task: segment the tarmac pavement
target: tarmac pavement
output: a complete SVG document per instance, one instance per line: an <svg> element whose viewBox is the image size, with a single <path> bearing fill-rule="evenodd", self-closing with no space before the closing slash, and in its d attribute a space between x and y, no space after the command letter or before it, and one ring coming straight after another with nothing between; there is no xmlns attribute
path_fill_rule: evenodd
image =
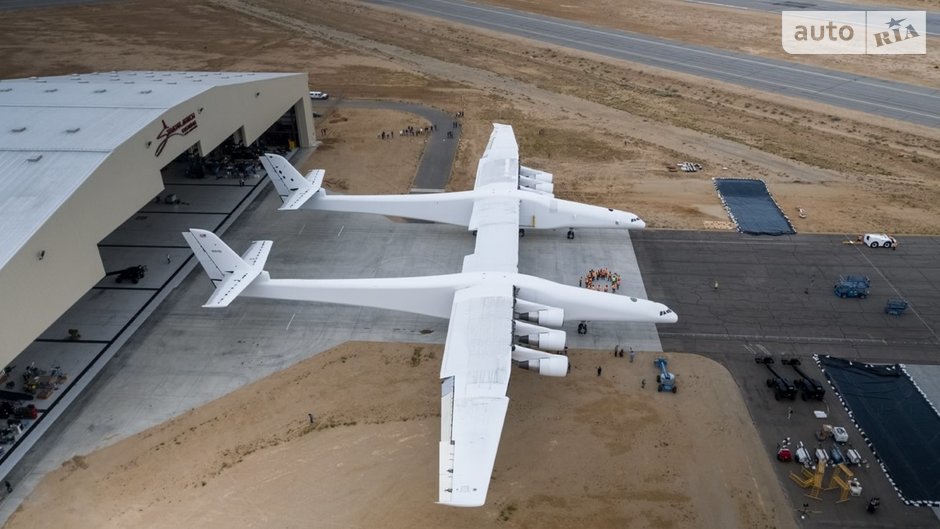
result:
<svg viewBox="0 0 940 529"><path fill-rule="evenodd" d="M796 372L778 362L783 355L800 357L804 371L821 381L826 380L810 357L814 352L878 363L938 364L940 318L940 237L905 237L897 251L842 244L848 237L835 235L752 236L733 232L703 232L647 230L633 234L632 239L649 296L667 304L679 314L679 323L659 329L664 350L698 353L715 359L729 369L739 387L764 445L758 449L774 460L778 443L789 436L795 449L798 441L815 450L815 433L824 423L848 428L851 443L871 465L853 468L865 488L861 497L836 505L837 491L824 492L822 501L811 499L789 477L790 472L800 474L797 464L772 462L795 510L810 503L803 526L812 528L849 527L937 527L937 518L930 509L904 506L828 385L825 401L777 401L766 383L771 373L753 359L770 354L776 358L775 370L792 380ZM835 281L840 274L864 274L872 279L871 295L866 299L841 299L832 294ZM928 396L938 388L940 365L908 367ZM887 297L905 297L912 305L902 316L887 316L883 309ZM873 516L863 510L871 496L881 497L882 509ZM826 411L828 419L816 419L813 410ZM682 378L681 362L672 367Z"/></svg>

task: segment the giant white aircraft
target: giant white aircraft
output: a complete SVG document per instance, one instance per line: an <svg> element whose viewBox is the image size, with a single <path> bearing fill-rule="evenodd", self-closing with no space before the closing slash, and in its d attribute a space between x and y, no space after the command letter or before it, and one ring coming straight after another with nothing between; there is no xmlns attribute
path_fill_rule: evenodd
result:
<svg viewBox="0 0 940 529"><path fill-rule="evenodd" d="M574 238L573 228L599 228L640 229L645 227L645 223L632 213L554 198L553 174L518 165L517 154L513 154L514 166L508 174L492 174L478 171L475 188L470 191L443 193L399 195L341 195L329 194L321 187L325 173L323 169L314 169L305 178L283 157L273 154L266 154L259 158L283 202L281 210L309 209L314 210L371 213L417 219L470 227L476 231L476 204L480 199L497 195L517 202L517 227L523 235L526 228L539 229L569 228L568 237ZM501 157L510 151L518 152L512 126L496 124L483 160L489 155ZM494 183L502 184L497 187L488 185Z"/></svg>
<svg viewBox="0 0 940 529"><path fill-rule="evenodd" d="M662 303L566 285L517 272L521 199L517 192L519 175L518 149L511 127L497 124L477 170L476 187L468 204L467 225L478 232L474 253L465 256L461 273L419 277L315 280L305 279L272 279L263 268L273 242L255 240L241 258L210 231L193 229L183 234L216 288L204 307L224 307L240 296L346 304L404 311L450 319L441 371L441 435L439 447L439 503L455 506L480 506L484 504L508 404L507 387L512 364L548 376L564 377L568 371L568 357L556 353L564 349L566 333L556 328L571 320L674 323L678 316Z"/></svg>

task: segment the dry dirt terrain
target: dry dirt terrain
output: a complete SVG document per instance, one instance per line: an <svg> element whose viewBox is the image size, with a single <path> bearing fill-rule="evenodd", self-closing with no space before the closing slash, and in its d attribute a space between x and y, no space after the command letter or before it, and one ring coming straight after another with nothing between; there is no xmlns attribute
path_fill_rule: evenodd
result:
<svg viewBox="0 0 940 529"><path fill-rule="evenodd" d="M284 70L309 72L313 87L347 98L383 98L417 101L448 110L465 110L464 133L450 188L469 189L477 160L494 121L510 122L518 131L524 163L556 173L558 196L635 211L653 227L698 229L726 219L710 180L718 176L764 178L787 214L803 207L809 217L794 220L798 231L852 233L879 230L901 233L940 233L940 132L925 128L583 54L563 50L344 1L262 0L219 0L197 3L169 0L158 5L139 2L5 13L0 40L0 75L11 77L116 69ZM347 172L333 162L328 175L366 193L377 175L352 173L370 164L389 166L412 157L412 151L391 157L374 142L352 142L343 150L344 137L327 136L337 160L356 160ZM694 174L675 173L675 163L688 160L703 163L706 171ZM611 9L609 25L628 28L629 10ZM359 132L364 139L382 130L377 122ZM669 9L680 20L689 7L677 3ZM604 7L600 1L586 3L588 14ZM710 13L713 18L736 16L724 9ZM363 177L367 185L357 188L351 181ZM921 59L935 64L935 53Z"/></svg>
<svg viewBox="0 0 940 529"><path fill-rule="evenodd" d="M73 458L49 476L5 526L10 529L44 527L83 529L174 527L224 528L391 527L518 527L673 528L708 527L786 528L797 527L766 456L746 456L761 444L730 374L715 362L695 355L666 355L683 369L678 395L656 393L651 354L639 353L634 364L604 352L572 352L572 375L559 380L515 370L509 390L511 401L486 506L474 510L436 506L440 346L349 342L184 415L87 456ZM604 367L601 378L594 373L597 365ZM310 424L307 413L315 413L316 424Z"/></svg>

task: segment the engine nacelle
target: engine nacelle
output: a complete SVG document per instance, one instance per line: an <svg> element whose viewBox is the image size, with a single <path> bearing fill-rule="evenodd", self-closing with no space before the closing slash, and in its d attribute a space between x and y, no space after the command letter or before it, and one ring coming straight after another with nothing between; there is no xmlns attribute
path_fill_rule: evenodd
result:
<svg viewBox="0 0 940 529"><path fill-rule="evenodd" d="M545 182L522 176L520 176L519 181L520 185L524 188L542 193L552 195L554 190L554 185L550 182Z"/></svg>
<svg viewBox="0 0 940 529"><path fill-rule="evenodd" d="M529 168L524 166L520 166L519 174L524 177L535 180L551 183L553 182L553 174L535 169Z"/></svg>
<svg viewBox="0 0 940 529"><path fill-rule="evenodd" d="M566 341L566 332L547 328L517 320L516 319L513 332L517 338L517 342L523 344L532 345L544 349L559 351L564 349Z"/></svg>
<svg viewBox="0 0 940 529"><path fill-rule="evenodd" d="M535 350L517 345L513 347L512 356L513 362L521 368L537 372L542 376L563 377L567 375L569 363L567 357Z"/></svg>
<svg viewBox="0 0 940 529"><path fill-rule="evenodd" d="M547 306L526 301L517 298L514 309L518 315L519 319L545 326L560 327L564 324L564 313L563 309Z"/></svg>
<svg viewBox="0 0 940 529"><path fill-rule="evenodd" d="M538 372L540 376L562 377L566 376L568 372L568 358L561 355L552 355L551 357L517 363L524 369Z"/></svg>

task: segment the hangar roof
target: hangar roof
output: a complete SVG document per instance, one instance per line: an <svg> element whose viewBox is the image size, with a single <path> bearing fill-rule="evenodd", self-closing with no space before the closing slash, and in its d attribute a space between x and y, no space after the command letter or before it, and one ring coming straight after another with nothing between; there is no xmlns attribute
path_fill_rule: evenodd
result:
<svg viewBox="0 0 940 529"><path fill-rule="evenodd" d="M294 75L286 73L176 72L122 71L0 81L0 269L4 266L47 220L119 145L171 108L217 86L258 81Z"/></svg>

